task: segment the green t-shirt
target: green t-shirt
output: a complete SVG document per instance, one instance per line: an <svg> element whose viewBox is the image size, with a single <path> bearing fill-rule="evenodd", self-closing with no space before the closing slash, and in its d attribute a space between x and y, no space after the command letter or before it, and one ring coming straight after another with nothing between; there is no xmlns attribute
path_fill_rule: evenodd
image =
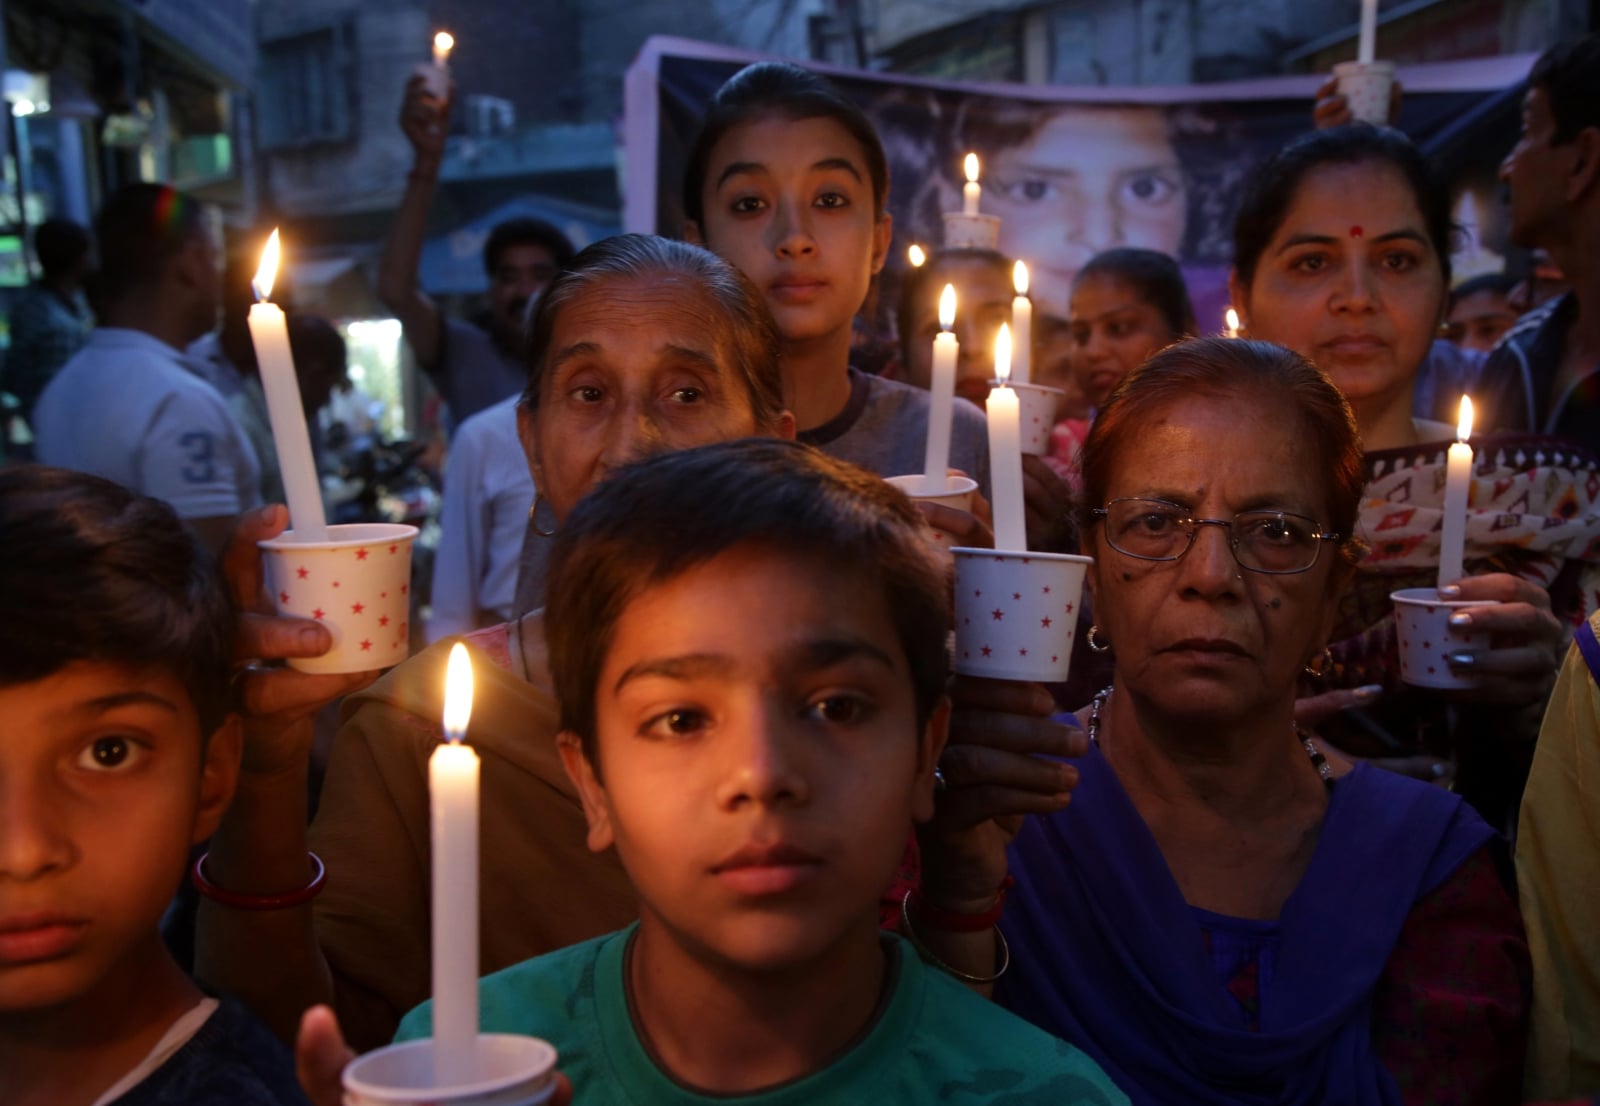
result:
<svg viewBox="0 0 1600 1106"><path fill-rule="evenodd" d="M981 998L938 971L926 967L903 939L888 935L894 993L867 1035L828 1068L799 1080L752 1095L735 1097L699 1094L676 1083L654 1063L635 1031L624 990L624 954L636 926L513 966L483 979L480 991L481 1025L484 1032L507 1032L542 1037L560 1050L559 1066L574 1085L576 1106L872 1106L879 1103L937 1103L954 1106L982 1103L1123 1106L1129 1101L1086 1055ZM423 1004L403 1019L396 1040L422 1038L431 1032L431 1004Z"/></svg>

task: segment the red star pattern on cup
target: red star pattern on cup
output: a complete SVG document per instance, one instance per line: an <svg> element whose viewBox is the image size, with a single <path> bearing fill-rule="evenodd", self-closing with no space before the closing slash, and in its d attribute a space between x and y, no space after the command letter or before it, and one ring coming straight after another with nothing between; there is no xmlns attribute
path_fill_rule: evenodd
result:
<svg viewBox="0 0 1600 1106"><path fill-rule="evenodd" d="M335 648L372 659L363 662L368 669L395 663L408 653L409 554L411 543L378 541L369 546L347 546L332 549L300 548L292 552L267 550L265 564L281 612L325 621L334 632ZM380 555L386 546L393 556Z"/></svg>
<svg viewBox="0 0 1600 1106"><path fill-rule="evenodd" d="M1076 611L1081 568L1065 566L1053 557L987 554L958 556L957 569L960 585L957 592L957 654L959 670L970 675L1026 679L1060 679L1075 631L1076 619L1061 617L1063 609L1070 615Z"/></svg>

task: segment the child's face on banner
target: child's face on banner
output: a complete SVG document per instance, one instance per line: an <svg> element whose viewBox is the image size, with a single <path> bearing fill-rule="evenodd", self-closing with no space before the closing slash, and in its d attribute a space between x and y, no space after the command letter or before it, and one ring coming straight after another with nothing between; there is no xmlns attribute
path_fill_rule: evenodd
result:
<svg viewBox="0 0 1600 1106"><path fill-rule="evenodd" d="M1177 256L1185 231L1186 193L1179 160L1168 139L1163 111L1154 107L1069 106L1050 113L1025 143L997 152L984 170L984 210L1003 218L1000 252L1027 261L1034 278L1030 294L1041 310L1065 317L1073 275L1095 254L1120 246L1144 247Z"/></svg>

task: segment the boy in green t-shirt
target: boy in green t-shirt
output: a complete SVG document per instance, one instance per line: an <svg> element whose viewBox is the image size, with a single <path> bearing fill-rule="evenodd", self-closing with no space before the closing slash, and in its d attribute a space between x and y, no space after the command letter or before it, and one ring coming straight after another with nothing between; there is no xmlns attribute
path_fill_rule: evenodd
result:
<svg viewBox="0 0 1600 1106"><path fill-rule="evenodd" d="M540 1036L556 1045L580 1106L597 1103L1126 1103L1085 1055L1008 1014L921 962L907 942L878 930L878 898L895 873L913 823L932 816L935 766L946 733L945 645L950 623L947 579L926 542L919 513L875 476L793 443L747 440L663 456L615 475L582 501L560 532L553 557L546 622L553 678L562 704L562 757L586 809L591 849L616 847L640 897L640 922L624 931L522 963L482 982L482 1029ZM429 1033L431 1009L422 1006L401 1024L401 1039Z"/></svg>

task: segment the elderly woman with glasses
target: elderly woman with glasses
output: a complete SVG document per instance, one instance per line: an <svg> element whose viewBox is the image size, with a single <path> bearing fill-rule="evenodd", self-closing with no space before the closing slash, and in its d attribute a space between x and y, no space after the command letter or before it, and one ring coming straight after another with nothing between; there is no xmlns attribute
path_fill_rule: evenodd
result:
<svg viewBox="0 0 1600 1106"><path fill-rule="evenodd" d="M1351 538L1362 486L1361 454L1349 406L1325 376L1296 354L1265 342L1197 339L1164 350L1123 381L1097 419L1083 450L1083 551L1092 555L1093 646L1114 655L1114 679L1077 718L1085 732L1075 764L1026 754L1050 746L1031 731L970 710L985 694L959 685L938 821L926 837L923 888L906 899L905 922L925 951L974 984L995 983L996 1001L1089 1052L1137 1104L1321 1104L1503 1103L1517 1101L1525 1031L1527 952L1520 920L1489 852L1493 831L1453 793L1345 758L1294 724L1298 677L1323 651L1360 548ZM1005 689L989 690L989 705L1002 706Z"/></svg>

